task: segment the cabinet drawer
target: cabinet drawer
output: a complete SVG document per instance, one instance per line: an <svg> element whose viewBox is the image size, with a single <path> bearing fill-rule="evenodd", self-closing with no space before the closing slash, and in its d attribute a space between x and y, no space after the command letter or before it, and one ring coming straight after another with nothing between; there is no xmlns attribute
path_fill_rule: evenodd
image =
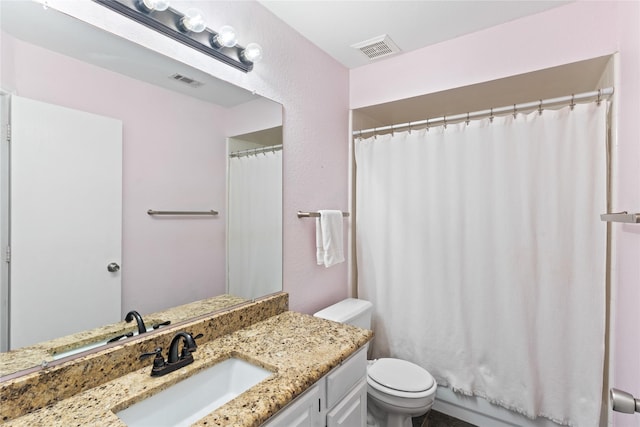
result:
<svg viewBox="0 0 640 427"><path fill-rule="evenodd" d="M366 378L366 369L367 365L366 354L366 346L365 346L327 375L327 408L332 408L338 402L360 381Z"/></svg>

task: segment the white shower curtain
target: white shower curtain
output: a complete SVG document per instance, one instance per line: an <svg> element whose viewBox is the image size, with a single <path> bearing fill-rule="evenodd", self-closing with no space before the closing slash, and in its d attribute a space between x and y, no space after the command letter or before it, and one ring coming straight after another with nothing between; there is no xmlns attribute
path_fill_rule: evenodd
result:
<svg viewBox="0 0 640 427"><path fill-rule="evenodd" d="M374 357L391 356L410 360L429 370L439 383L465 394L479 396L532 418L542 416L563 424L585 427L598 425L602 392L604 354L606 225L598 218L606 209L606 105L591 103L561 109L487 119L356 141L356 235L359 297L374 302Z"/></svg>
<svg viewBox="0 0 640 427"><path fill-rule="evenodd" d="M275 292L281 289L282 283L282 151L275 151L230 158L229 163L228 270L228 287L231 294L249 299Z"/></svg>

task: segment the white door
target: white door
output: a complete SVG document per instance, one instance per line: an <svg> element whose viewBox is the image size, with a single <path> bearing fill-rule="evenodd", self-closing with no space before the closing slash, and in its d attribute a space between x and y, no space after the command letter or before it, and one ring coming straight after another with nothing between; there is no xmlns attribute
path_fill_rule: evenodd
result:
<svg viewBox="0 0 640 427"><path fill-rule="evenodd" d="M118 120L24 98L12 96L11 105L10 240L11 249L10 276L10 348L15 348L119 321L121 314L121 283L119 271L108 271L108 265L121 263L122 170L122 123Z"/></svg>

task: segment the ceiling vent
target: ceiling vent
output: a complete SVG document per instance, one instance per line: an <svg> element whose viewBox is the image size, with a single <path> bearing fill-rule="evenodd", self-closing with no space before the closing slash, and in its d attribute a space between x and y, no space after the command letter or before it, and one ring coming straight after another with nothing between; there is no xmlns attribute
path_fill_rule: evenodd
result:
<svg viewBox="0 0 640 427"><path fill-rule="evenodd" d="M168 77L170 78L179 81L188 85L195 88L202 86L204 83L198 81L189 77L177 73L170 76Z"/></svg>
<svg viewBox="0 0 640 427"><path fill-rule="evenodd" d="M385 34L366 41L355 44L350 47L358 49L371 60L380 58L400 52L400 50L397 45L393 42L389 36Z"/></svg>

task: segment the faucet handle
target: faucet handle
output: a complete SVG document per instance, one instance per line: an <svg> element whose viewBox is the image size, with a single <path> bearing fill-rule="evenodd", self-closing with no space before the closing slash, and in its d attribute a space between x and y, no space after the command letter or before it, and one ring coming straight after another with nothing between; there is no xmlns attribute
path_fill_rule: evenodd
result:
<svg viewBox="0 0 640 427"><path fill-rule="evenodd" d="M162 347L157 347L156 349L151 352L141 354L139 358L141 360L148 357L157 355L161 355L162 349Z"/></svg>
<svg viewBox="0 0 640 427"><path fill-rule="evenodd" d="M157 347L154 351L146 353L141 354L138 360L142 360L148 357L153 356L154 356L153 367L154 369L158 368L162 368L165 364L165 361L163 356L162 355L162 347Z"/></svg>
<svg viewBox="0 0 640 427"><path fill-rule="evenodd" d="M129 338L133 336L133 332L128 332L128 333L117 336L108 340L107 343L110 343L118 341L124 338Z"/></svg>
<svg viewBox="0 0 640 427"><path fill-rule="evenodd" d="M151 328L154 330L159 328L163 326L166 326L171 324L171 322L172 321L168 320L163 322L153 324Z"/></svg>

